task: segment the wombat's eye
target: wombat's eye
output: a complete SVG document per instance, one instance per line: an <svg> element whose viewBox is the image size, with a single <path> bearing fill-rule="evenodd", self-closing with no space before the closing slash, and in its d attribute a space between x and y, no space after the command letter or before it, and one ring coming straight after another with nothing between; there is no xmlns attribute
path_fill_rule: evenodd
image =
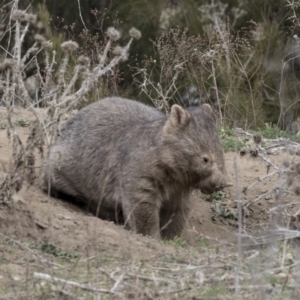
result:
<svg viewBox="0 0 300 300"><path fill-rule="evenodd" d="M203 160L206 164L207 163L209 162L209 158L205 156L203 156Z"/></svg>

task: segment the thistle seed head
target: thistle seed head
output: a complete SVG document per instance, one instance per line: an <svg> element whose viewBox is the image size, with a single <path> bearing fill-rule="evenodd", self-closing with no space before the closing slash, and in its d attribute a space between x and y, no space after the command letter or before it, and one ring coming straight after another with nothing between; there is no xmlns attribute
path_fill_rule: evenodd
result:
<svg viewBox="0 0 300 300"><path fill-rule="evenodd" d="M88 57L81 55L80 57L79 55L77 62L81 65L88 66L90 62L90 59Z"/></svg>
<svg viewBox="0 0 300 300"><path fill-rule="evenodd" d="M113 54L117 55L121 55L123 53L124 49L124 48L120 46L116 46L113 51Z"/></svg>
<svg viewBox="0 0 300 300"><path fill-rule="evenodd" d="M10 68L13 68L14 64L14 60L12 59L5 59L0 65L0 71L2 71L6 70Z"/></svg>
<svg viewBox="0 0 300 300"><path fill-rule="evenodd" d="M14 11L13 11L11 16L12 18L12 20L17 21L17 20L23 22L21 21L30 23L35 24L37 20L37 16L33 14L26 13L25 11L20 10L16 10Z"/></svg>
<svg viewBox="0 0 300 300"><path fill-rule="evenodd" d="M42 43L42 47L48 49L52 48L53 45L52 42L48 41L46 41Z"/></svg>
<svg viewBox="0 0 300 300"><path fill-rule="evenodd" d="M132 38L137 39L137 40L141 38L141 32L137 29L133 27L129 30L129 34Z"/></svg>
<svg viewBox="0 0 300 300"><path fill-rule="evenodd" d="M39 44L43 44L45 41L44 37L42 35L38 34L37 33L34 37L34 40Z"/></svg>
<svg viewBox="0 0 300 300"><path fill-rule="evenodd" d="M73 41L66 41L61 44L61 47L64 52L72 52L76 51L79 47L78 43Z"/></svg>
<svg viewBox="0 0 300 300"><path fill-rule="evenodd" d="M18 21L23 21L26 13L25 12L25 11L18 10L14 10L12 13L11 17L13 21L20 20Z"/></svg>
<svg viewBox="0 0 300 300"><path fill-rule="evenodd" d="M111 40L116 41L120 38L120 32L113 27L109 27L107 30L106 34L108 35Z"/></svg>
<svg viewBox="0 0 300 300"><path fill-rule="evenodd" d="M33 14L28 14L26 13L24 17L24 21L32 24L35 24L37 20L37 16Z"/></svg>

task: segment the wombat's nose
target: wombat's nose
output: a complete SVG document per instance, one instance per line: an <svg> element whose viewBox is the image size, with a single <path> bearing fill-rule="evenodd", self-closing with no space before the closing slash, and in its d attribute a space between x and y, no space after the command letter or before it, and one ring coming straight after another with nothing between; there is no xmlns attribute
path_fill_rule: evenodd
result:
<svg viewBox="0 0 300 300"><path fill-rule="evenodd" d="M207 194L211 194L218 191L222 190L226 187L228 186L227 181L225 178L224 180L223 180L219 182L210 182L210 184L208 185L202 186L200 189L202 193Z"/></svg>
<svg viewBox="0 0 300 300"><path fill-rule="evenodd" d="M221 190L228 186L227 180L224 178L220 184L215 187L219 190Z"/></svg>
<svg viewBox="0 0 300 300"><path fill-rule="evenodd" d="M224 189L225 185L221 184L217 185L216 185L213 187L214 191L219 191L223 189Z"/></svg>
<svg viewBox="0 0 300 300"><path fill-rule="evenodd" d="M228 186L228 183L226 179L224 179L220 184L216 186L216 188L218 191L222 190Z"/></svg>

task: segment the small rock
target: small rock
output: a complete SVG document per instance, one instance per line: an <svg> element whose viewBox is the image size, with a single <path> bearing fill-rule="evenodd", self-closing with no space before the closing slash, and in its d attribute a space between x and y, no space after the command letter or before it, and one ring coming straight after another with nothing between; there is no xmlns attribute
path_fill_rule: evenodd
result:
<svg viewBox="0 0 300 300"><path fill-rule="evenodd" d="M36 220L35 221L35 222L37 226L38 227L42 229L47 229L48 227L44 224Z"/></svg>
<svg viewBox="0 0 300 300"><path fill-rule="evenodd" d="M68 216L63 215L59 215L58 218L61 220L65 219L66 220L72 220L72 218Z"/></svg>
<svg viewBox="0 0 300 300"><path fill-rule="evenodd" d="M21 279L19 276L13 276L13 278L12 276L13 280L18 281Z"/></svg>
<svg viewBox="0 0 300 300"><path fill-rule="evenodd" d="M289 275L287 273L281 272L278 274L277 273L277 277L281 278L285 278Z"/></svg>

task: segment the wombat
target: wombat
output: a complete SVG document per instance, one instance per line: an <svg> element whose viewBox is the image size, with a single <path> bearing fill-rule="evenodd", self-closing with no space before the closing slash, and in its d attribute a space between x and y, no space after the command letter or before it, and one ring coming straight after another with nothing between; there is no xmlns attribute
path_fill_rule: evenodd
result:
<svg viewBox="0 0 300 300"><path fill-rule="evenodd" d="M105 98L85 107L61 126L61 135L50 149L49 156L45 166L43 178L43 190L55 196L62 194L79 199L88 205L89 210L100 218L107 219L121 224L137 233L159 238L174 238L182 233L191 207L190 194L195 187L207 194L223 189L226 184L226 173L223 151L215 129L215 120L211 107L206 103L200 107L186 110L175 104L171 108L171 113L167 116L155 109L135 101L121 98Z"/></svg>

